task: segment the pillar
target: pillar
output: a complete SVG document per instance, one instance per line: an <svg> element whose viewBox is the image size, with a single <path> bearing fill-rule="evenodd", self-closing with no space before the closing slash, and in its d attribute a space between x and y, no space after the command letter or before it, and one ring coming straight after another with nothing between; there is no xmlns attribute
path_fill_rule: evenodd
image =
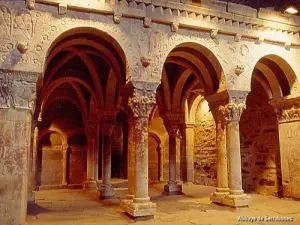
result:
<svg viewBox="0 0 300 225"><path fill-rule="evenodd" d="M133 96L129 98L129 106L132 110L133 114L135 149L135 165L128 165L134 167L135 171L134 181L135 185L134 192L134 197L132 201L126 200L122 202L121 206L127 213L133 217L151 217L155 214L156 210L156 204L150 201L148 193L148 128L149 116L152 110L155 103L155 98L156 90L159 84L140 82L136 82L132 84L133 86ZM133 176L129 178L133 179Z"/></svg>
<svg viewBox="0 0 300 225"><path fill-rule="evenodd" d="M187 123L185 125L185 135L186 155L186 174L187 172L186 178L188 183L193 183L194 181L194 130L195 124Z"/></svg>
<svg viewBox="0 0 300 225"><path fill-rule="evenodd" d="M63 166L62 179L62 186L64 187L68 185L68 152L69 146L65 144L64 146L63 144L63 160L62 158L63 162Z"/></svg>
<svg viewBox="0 0 300 225"><path fill-rule="evenodd" d="M97 188L97 184L95 174L95 164L94 166L96 159L95 160L96 152L97 151L98 151L96 142L97 142L99 138L98 136L99 132L99 128L98 121L89 121L85 123L85 128L87 139L87 171L86 180L84 183L84 188L88 188L95 189Z"/></svg>
<svg viewBox="0 0 300 225"><path fill-rule="evenodd" d="M222 200L222 204L228 205L234 207L240 207L249 206L251 202L251 197L245 194L242 188L241 156L240 149L240 140L239 121L242 113L246 106L244 102L238 104L237 102L230 101L226 108L226 136L227 142L229 179L229 195L225 195L224 199ZM225 185L226 183L225 179L224 181Z"/></svg>
<svg viewBox="0 0 300 225"><path fill-rule="evenodd" d="M35 191L37 184L37 161L38 141L38 136L39 130L37 121L32 121L32 124L33 132L31 135L31 146L30 150L32 151L29 157L31 157L31 160L29 160L30 165L29 174L30 172L29 181L30 182L28 186L29 190L28 191L28 202L35 202Z"/></svg>
<svg viewBox="0 0 300 225"><path fill-rule="evenodd" d="M225 127L226 126L225 119L225 113L224 106L218 105L214 107L211 106L216 125L216 139L217 161L217 186L216 191L212 194L210 198L212 202L218 203L222 203L223 198L224 200L225 195L229 195L228 179L227 164L226 140L226 136Z"/></svg>
<svg viewBox="0 0 300 225"><path fill-rule="evenodd" d="M169 179L168 183L164 186L164 193L168 195L173 195L182 194L182 185L177 183L176 178L176 147L177 147L176 143L176 139L177 133L181 126L180 120L183 118L181 114L177 113L170 112L166 112L165 115L163 115L165 127L168 133L169 139Z"/></svg>
<svg viewBox="0 0 300 225"><path fill-rule="evenodd" d="M7 71L1 71L0 78L0 165L0 188L1 192L0 197L0 224L20 225L25 223L27 212L28 188L28 164L29 160L28 156L28 152L30 148L30 141L32 130L31 125L35 102L36 81L39 74L27 72L15 72L5 70Z"/></svg>
<svg viewBox="0 0 300 225"><path fill-rule="evenodd" d="M100 125L102 132L102 181L100 191L100 199L106 199L114 197L115 194L113 189L111 185L111 164L112 138L112 134L115 123L115 116L117 115L113 115L109 116L101 117L100 121Z"/></svg>
<svg viewBox="0 0 300 225"><path fill-rule="evenodd" d="M159 169L158 167L159 172L158 170L159 174L158 175L159 181L163 181L164 179L163 173L164 169L164 164L163 166L164 162L163 155L163 150L161 146L159 146L161 145L157 146L158 158L158 165Z"/></svg>
<svg viewBox="0 0 300 225"><path fill-rule="evenodd" d="M126 199L131 200L133 200L135 191L135 167L132 165L135 165L135 149L134 136L134 132L133 119L131 118L132 119L128 119L128 191L126 197Z"/></svg>

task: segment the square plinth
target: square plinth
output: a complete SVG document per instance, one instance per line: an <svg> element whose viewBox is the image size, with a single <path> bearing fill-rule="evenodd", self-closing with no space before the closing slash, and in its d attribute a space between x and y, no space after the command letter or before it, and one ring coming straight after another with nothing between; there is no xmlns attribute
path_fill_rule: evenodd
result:
<svg viewBox="0 0 300 225"><path fill-rule="evenodd" d="M243 195L226 195L222 200L221 204L227 205L233 207L247 207L251 204L252 200L251 197L245 194L241 194Z"/></svg>
<svg viewBox="0 0 300 225"><path fill-rule="evenodd" d="M156 212L156 203L150 202L152 201L140 203L136 203L131 200L123 200L121 203L121 209L122 209L128 214L133 217L145 217L154 216Z"/></svg>
<svg viewBox="0 0 300 225"><path fill-rule="evenodd" d="M178 184L166 184L164 187L164 194L169 195L179 195L183 194L182 191L182 185Z"/></svg>

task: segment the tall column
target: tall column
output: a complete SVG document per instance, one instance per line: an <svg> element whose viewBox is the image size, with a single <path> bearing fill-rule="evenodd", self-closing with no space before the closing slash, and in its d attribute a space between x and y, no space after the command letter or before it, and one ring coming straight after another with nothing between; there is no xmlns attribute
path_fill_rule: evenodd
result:
<svg viewBox="0 0 300 225"><path fill-rule="evenodd" d="M185 136L186 153L187 169L186 167L187 177L186 175L188 184L189 183L193 183L194 181L194 130L195 124L187 123L185 125Z"/></svg>
<svg viewBox="0 0 300 225"><path fill-rule="evenodd" d="M133 200L135 191L135 167L132 165L135 165L135 149L134 136L134 132L133 119L128 119L128 190L126 198L129 200Z"/></svg>
<svg viewBox="0 0 300 225"><path fill-rule="evenodd" d="M246 106L244 102L238 103L230 101L225 110L227 119L226 124L226 132L227 144L228 158L229 180L229 189L230 194L225 196L221 203L231 206L238 207L247 206L251 203L251 199L248 195L244 194L242 187L241 161L240 146L240 140L239 121L242 113Z"/></svg>
<svg viewBox="0 0 300 225"><path fill-rule="evenodd" d="M156 204L151 202L148 193L148 126L149 116L152 110L155 103L155 94L158 84L150 83L139 82L135 82L133 85L133 96L129 100L129 105L133 112L134 120L134 129L135 151L135 164L129 166L134 166L135 170L135 182L134 197L133 201L123 201L121 206L127 213L134 217L153 216L156 211Z"/></svg>
<svg viewBox="0 0 300 225"><path fill-rule="evenodd" d="M222 199L227 195L229 194L228 180L227 163L226 141L226 137L225 128L226 124L225 117L225 107L220 105L216 105L218 106L211 106L216 125L216 139L217 161L217 186L216 191L212 194L210 198L212 202L218 203L222 203Z"/></svg>
<svg viewBox="0 0 300 225"><path fill-rule="evenodd" d="M111 150L112 133L115 123L115 115L110 115L112 116L106 116L101 118L100 121L100 125L102 132L102 182L100 192L100 199L106 199L114 197L115 194L113 189L111 185Z"/></svg>
<svg viewBox="0 0 300 225"><path fill-rule="evenodd" d="M68 162L67 164L68 160L68 151L69 147L66 143L64 146L63 144L63 164L62 181L62 186L67 186L68 184Z"/></svg>
<svg viewBox="0 0 300 225"><path fill-rule="evenodd" d="M87 175L86 180L84 183L84 188L89 188L96 189L97 187L96 179L95 174L95 161L96 151L98 151L96 143L96 141L98 141L99 128L98 121L87 121L85 125L85 129L87 137Z"/></svg>

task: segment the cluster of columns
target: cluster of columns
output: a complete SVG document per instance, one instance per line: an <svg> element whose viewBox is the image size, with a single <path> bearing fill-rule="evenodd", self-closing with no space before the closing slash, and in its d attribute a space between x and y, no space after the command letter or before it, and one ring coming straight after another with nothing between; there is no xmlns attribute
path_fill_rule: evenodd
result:
<svg viewBox="0 0 300 225"><path fill-rule="evenodd" d="M227 205L234 207L241 207L250 205L251 201L251 197L245 194L242 188L241 156L240 149L240 138L239 123L242 113L246 106L245 103L245 98L236 98L229 95L229 102L215 102L210 105L216 124L216 137L217 161L217 187L215 192L211 196L211 201L217 203Z"/></svg>

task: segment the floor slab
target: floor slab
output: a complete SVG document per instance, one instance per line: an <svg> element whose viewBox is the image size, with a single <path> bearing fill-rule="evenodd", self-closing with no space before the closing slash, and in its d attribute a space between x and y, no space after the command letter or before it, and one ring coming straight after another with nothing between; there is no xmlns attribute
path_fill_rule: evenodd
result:
<svg viewBox="0 0 300 225"><path fill-rule="evenodd" d="M122 211L119 205L121 200L126 197L126 188L116 188L116 199L99 200L96 191L88 190L67 190L69 189L40 191L36 192L36 203L28 205L28 212L27 225L94 225L98 224L113 225L126 225L134 223L144 225L152 224L159 225L221 225L256 224L264 225L281 224L300 224L300 201L285 199L279 199L275 197L251 194L253 201L252 205L248 208L235 209L227 207L216 205L210 202L209 196L216 188L189 184L183 186L184 195L172 196L167 196L162 194L164 184L152 184L149 190L151 200L157 204L157 212L154 218L146 221L132 219ZM238 218L245 219L262 217L268 219L264 216L273 217L292 217L294 222L275 222L265 221L247 222L239 221Z"/></svg>

